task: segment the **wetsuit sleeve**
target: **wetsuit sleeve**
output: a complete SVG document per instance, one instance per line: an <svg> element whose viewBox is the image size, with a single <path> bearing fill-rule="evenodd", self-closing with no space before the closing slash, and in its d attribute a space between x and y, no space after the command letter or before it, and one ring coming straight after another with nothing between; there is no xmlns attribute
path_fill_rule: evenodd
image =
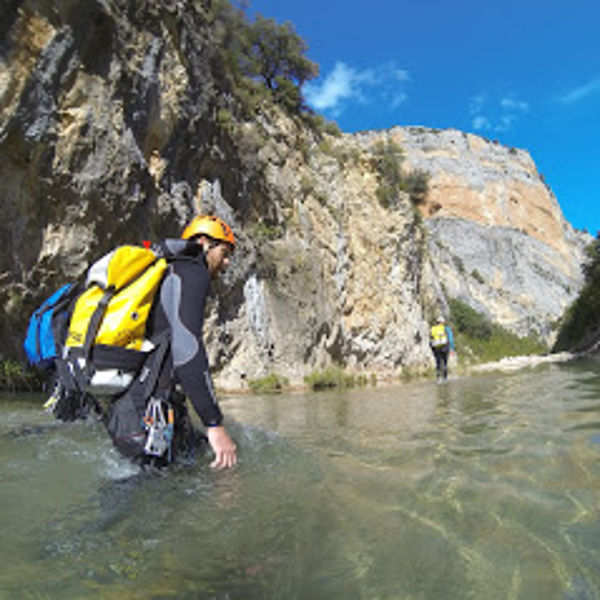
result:
<svg viewBox="0 0 600 600"><path fill-rule="evenodd" d="M160 301L171 330L171 344L174 374L205 426L219 425L223 418L215 395L203 338L203 332L205 301L210 287L210 276L206 267L198 261L189 261L175 262L162 283L160 295Z"/></svg>
<svg viewBox="0 0 600 600"><path fill-rule="evenodd" d="M455 350L454 339L452 331L450 327L446 327L446 331L449 343L449 350L453 351Z"/></svg>

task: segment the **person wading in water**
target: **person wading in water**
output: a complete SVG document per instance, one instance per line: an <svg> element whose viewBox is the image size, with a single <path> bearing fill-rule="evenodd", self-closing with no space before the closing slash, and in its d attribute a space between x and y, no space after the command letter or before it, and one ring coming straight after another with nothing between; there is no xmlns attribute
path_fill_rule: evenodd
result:
<svg viewBox="0 0 600 600"><path fill-rule="evenodd" d="M237 462L237 448L223 425L223 417L216 398L203 339L204 310L211 282L227 269L236 243L232 230L225 222L215 216L196 216L185 229L180 239L166 240L165 243L176 249L178 258L172 261L156 295L148 320L147 336L152 339L167 332L170 345L161 366L151 398L134 386L111 405L107 421L107 428L118 450L144 465L165 466L177 455L207 439L214 454L211 466L218 469L233 467ZM206 428L206 438L192 428L185 404L186 395ZM140 431L139 422L140 408L146 411L144 418L148 432ZM154 399L158 399L151 414L147 407Z"/></svg>
<svg viewBox="0 0 600 600"><path fill-rule="evenodd" d="M453 335L450 327L446 325L444 317L440 315L437 319L437 323L430 328L430 347L433 353L435 359L436 365L437 382L440 383L447 380L448 372L448 361L449 353L455 351Z"/></svg>

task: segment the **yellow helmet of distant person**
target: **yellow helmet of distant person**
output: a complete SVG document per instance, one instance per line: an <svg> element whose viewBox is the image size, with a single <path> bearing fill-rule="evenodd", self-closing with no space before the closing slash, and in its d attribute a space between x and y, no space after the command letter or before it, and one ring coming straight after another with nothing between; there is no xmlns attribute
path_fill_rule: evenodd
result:
<svg viewBox="0 0 600 600"><path fill-rule="evenodd" d="M199 235L205 235L215 240L226 242L234 248L236 243L234 235L230 227L222 220L216 216L200 215L194 218L185 228L181 236L182 239L190 239Z"/></svg>

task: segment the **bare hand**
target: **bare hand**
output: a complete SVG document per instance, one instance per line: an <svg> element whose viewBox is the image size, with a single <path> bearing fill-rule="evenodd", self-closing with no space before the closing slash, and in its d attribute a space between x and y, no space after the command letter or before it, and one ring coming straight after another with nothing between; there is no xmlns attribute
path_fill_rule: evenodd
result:
<svg viewBox="0 0 600 600"><path fill-rule="evenodd" d="M237 447L228 434L223 426L207 427L207 436L212 449L215 454L215 458L210 466L214 468L221 469L235 466L237 462Z"/></svg>

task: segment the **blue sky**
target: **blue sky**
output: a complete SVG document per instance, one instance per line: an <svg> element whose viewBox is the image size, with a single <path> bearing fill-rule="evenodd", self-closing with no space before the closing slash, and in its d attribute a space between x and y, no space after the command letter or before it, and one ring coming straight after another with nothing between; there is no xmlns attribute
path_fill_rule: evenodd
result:
<svg viewBox="0 0 600 600"><path fill-rule="evenodd" d="M368 129L384 129L397 125L418 125L436 128L453 128L481 135L506 145L527 149L556 195L567 219L576 227L596 234L600 229L600 2L596 0L502 0L497 2L424 0L250 0L249 15L261 14L280 22L290 21L309 47L306 55L320 66L320 77L303 87L306 100L316 111L337 122L343 131L352 132Z"/></svg>

